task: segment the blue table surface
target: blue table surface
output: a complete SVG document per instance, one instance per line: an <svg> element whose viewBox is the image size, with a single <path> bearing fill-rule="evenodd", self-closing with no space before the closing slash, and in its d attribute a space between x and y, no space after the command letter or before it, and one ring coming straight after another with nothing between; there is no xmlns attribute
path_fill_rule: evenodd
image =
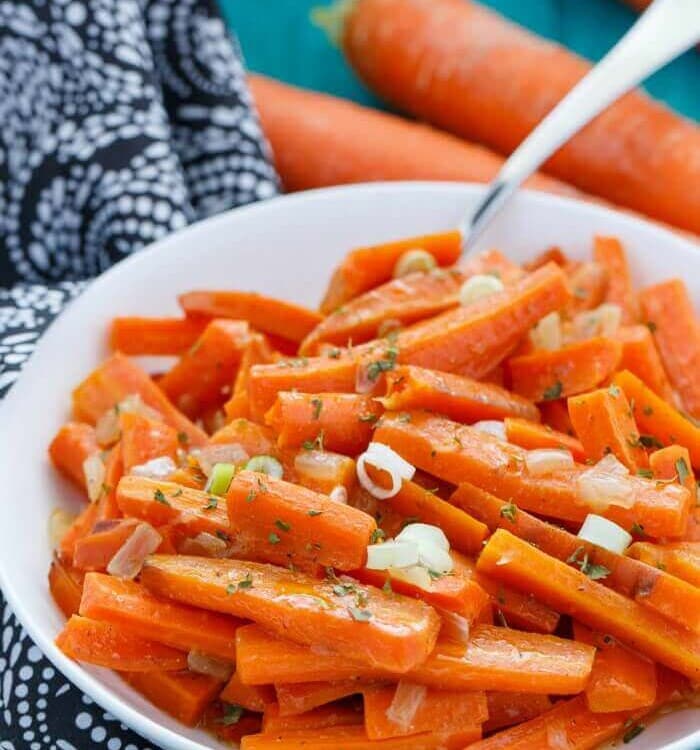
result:
<svg viewBox="0 0 700 750"><path fill-rule="evenodd" d="M249 68L297 85L342 96L366 104L382 106L356 77L343 58L342 53L329 42L325 33L312 23L310 16L312 8L330 5L330 0L219 0L227 20L238 35ZM636 15L618 0L480 0L541 35L556 40L591 60L599 59L629 27ZM654 96L689 117L700 120L700 51L692 50L649 79L645 87Z"/></svg>

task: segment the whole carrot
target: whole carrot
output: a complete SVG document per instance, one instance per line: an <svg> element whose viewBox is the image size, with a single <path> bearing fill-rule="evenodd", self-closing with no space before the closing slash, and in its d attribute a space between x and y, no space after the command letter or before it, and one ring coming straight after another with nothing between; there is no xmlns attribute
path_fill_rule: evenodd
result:
<svg viewBox="0 0 700 750"><path fill-rule="evenodd" d="M477 141L508 155L583 76L591 67L585 60L510 23L476 3L459 0L360 0L349 12L344 29L343 48L356 71L375 92L411 114L465 138ZM700 176L700 129L639 92L632 92L609 108L546 163L544 170L589 192L691 231L700 231L700 196L695 188Z"/></svg>

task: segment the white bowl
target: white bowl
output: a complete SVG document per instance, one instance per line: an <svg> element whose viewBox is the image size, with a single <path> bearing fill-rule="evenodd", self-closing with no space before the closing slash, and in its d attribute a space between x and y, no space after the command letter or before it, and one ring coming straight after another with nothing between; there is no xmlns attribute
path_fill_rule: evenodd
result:
<svg viewBox="0 0 700 750"><path fill-rule="evenodd" d="M51 661L75 684L116 717L154 743L168 750L197 750L221 746L204 732L187 729L146 702L109 671L83 667L63 656L52 643L64 620L50 598L46 578L51 556L46 530L49 515L59 503L77 509L79 502L73 490L50 468L45 451L52 436L69 414L70 391L105 355L105 332L110 318L122 314L164 315L178 313L175 295L193 288L236 288L256 290L309 305L317 304L334 265L351 247L455 227L482 192L482 187L432 183L364 185L302 193L238 209L187 228L123 262L100 277L53 324L0 409L0 473L4 493L0 507L0 584L26 630ZM599 207L527 191L519 195L480 244L499 248L519 261L553 245L558 244L574 257L588 257L594 233L613 234L623 239L632 257L636 283L642 284L676 275L684 276L696 301L700 300L700 251L688 242L653 225ZM700 745L700 710L686 710L662 719L634 741L633 750L693 750Z"/></svg>

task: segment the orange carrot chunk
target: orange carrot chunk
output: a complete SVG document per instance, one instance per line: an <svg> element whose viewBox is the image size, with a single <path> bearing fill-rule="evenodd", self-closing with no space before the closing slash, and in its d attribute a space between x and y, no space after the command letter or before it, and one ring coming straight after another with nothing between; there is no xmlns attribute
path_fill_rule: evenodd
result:
<svg viewBox="0 0 700 750"><path fill-rule="evenodd" d="M686 581L696 587L700 587L700 542L678 542L667 544L653 544L645 542L636 542L627 549L627 555L666 572L671 575Z"/></svg>
<svg viewBox="0 0 700 750"><path fill-rule="evenodd" d="M224 405L224 410L228 419L243 418L250 418L250 409L248 401L248 381L251 367L256 364L269 364L274 362L279 356L270 345L264 335L257 333L251 333L248 343L242 356L233 386L231 397Z"/></svg>
<svg viewBox="0 0 700 750"><path fill-rule="evenodd" d="M318 707L361 692L369 683L365 681L352 679L333 682L316 682L274 685L277 699L277 715L281 717L293 716L306 713Z"/></svg>
<svg viewBox="0 0 700 750"><path fill-rule="evenodd" d="M608 287L609 279L607 269L598 262L587 262L582 264L570 272L570 283L573 294L563 311L566 318L572 318L578 313L596 308L604 301Z"/></svg>
<svg viewBox="0 0 700 750"><path fill-rule="evenodd" d="M504 421L507 441L528 450L542 449L547 448L569 450L576 461L581 462L585 461L586 455L581 441L570 435L553 429L549 426L523 419L507 417Z"/></svg>
<svg viewBox="0 0 700 750"><path fill-rule="evenodd" d="M545 695L521 693L486 692L487 699L488 719L482 726L484 732L494 732L501 729L530 720L549 710L552 706L551 700Z"/></svg>
<svg viewBox="0 0 700 750"><path fill-rule="evenodd" d="M594 240L593 256L595 261L599 263L606 269L608 278L607 292L605 296L605 301L619 306L622 312L622 323L627 324L633 324L638 322L640 318L639 302L633 284L627 254L620 240L614 237L596 236Z"/></svg>
<svg viewBox="0 0 700 750"><path fill-rule="evenodd" d="M675 395L665 371L652 334L648 327L644 325L634 325L632 326L623 326L618 330L617 337L621 342L623 347L622 358L619 366L621 370L628 370L645 383L645 385L670 404L675 404Z"/></svg>
<svg viewBox="0 0 700 750"><path fill-rule="evenodd" d="M672 445L652 452L649 457L649 465L655 479L662 480L675 480L687 488L691 493L696 492L696 482L691 463L689 451L685 446L677 445Z"/></svg>
<svg viewBox="0 0 700 750"><path fill-rule="evenodd" d="M132 534L140 522L136 519L110 519L97 522L89 533L76 541L73 556L73 563L76 568L85 571L104 571L110 561Z"/></svg>
<svg viewBox="0 0 700 750"><path fill-rule="evenodd" d="M362 708L359 704L333 703L312 708L304 713L282 714L279 705L273 704L266 707L263 722L262 730L264 735L281 735L290 731L323 729L342 726L359 726L363 724L363 715Z"/></svg>
<svg viewBox="0 0 700 750"><path fill-rule="evenodd" d="M78 571L66 566L59 559L53 558L49 572L49 588L54 601L67 619L78 613L82 591L82 574Z"/></svg>
<svg viewBox="0 0 700 750"><path fill-rule="evenodd" d="M219 696L220 700L226 703L238 705L248 710L256 712L263 712L270 706L275 703L275 693L274 688L270 685L262 685L258 686L244 685L241 681L239 676L234 671L234 673Z"/></svg>
<svg viewBox="0 0 700 750"><path fill-rule="evenodd" d="M269 427L253 422L245 418L237 418L214 433L209 440L210 445L238 443L250 456L275 454L275 441L273 432Z"/></svg>
<svg viewBox="0 0 700 750"><path fill-rule="evenodd" d="M89 424L74 422L69 422L61 427L49 446L49 455L55 467L78 486L85 489L86 485L85 474L83 468L83 461L99 449L94 428Z"/></svg>
<svg viewBox="0 0 700 750"><path fill-rule="evenodd" d="M208 323L205 319L178 318L117 317L112 320L109 336L109 345L112 350L128 355L169 356L178 356L183 354L196 342Z"/></svg>
<svg viewBox="0 0 700 750"><path fill-rule="evenodd" d="M329 494L337 487L344 488L349 494L356 483L356 464L354 459L344 455L325 450L304 448L295 455L294 460L295 481L302 486L320 493Z"/></svg>
<svg viewBox="0 0 700 750"><path fill-rule="evenodd" d="M134 466L142 465L155 458L168 457L174 460L181 445L176 431L167 424L153 420L136 413L127 412L119 415L119 420L121 431L121 447L124 473L129 473Z"/></svg>

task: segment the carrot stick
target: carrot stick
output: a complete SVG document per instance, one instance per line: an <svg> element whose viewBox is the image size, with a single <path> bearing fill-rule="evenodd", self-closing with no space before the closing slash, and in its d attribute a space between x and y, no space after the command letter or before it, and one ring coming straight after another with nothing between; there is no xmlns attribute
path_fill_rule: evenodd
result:
<svg viewBox="0 0 700 750"><path fill-rule="evenodd" d="M69 658L123 672L150 672L156 670L177 671L186 668L186 654L170 647L138 636L125 629L105 622L90 619L77 615L72 615L56 639L56 645Z"/></svg>
<svg viewBox="0 0 700 750"><path fill-rule="evenodd" d="M295 482L311 490L329 495L337 487L344 487L347 493L351 492L356 483L356 464L353 458L325 450L311 450L303 449L294 456Z"/></svg>
<svg viewBox="0 0 700 750"><path fill-rule="evenodd" d="M604 301L608 287L609 279L607 269L599 263L593 262L583 263L570 273L570 284L573 294L563 311L566 318L573 318L579 313L596 308Z"/></svg>
<svg viewBox="0 0 700 750"><path fill-rule="evenodd" d="M104 571L112 558L131 535L140 522L136 519L111 519L113 520L98 521L89 533L76 541L73 554L73 565L77 568L84 571Z"/></svg>
<svg viewBox="0 0 700 750"><path fill-rule="evenodd" d="M237 418L214 433L209 440L210 444L227 444L238 443L250 456L263 455L275 455L275 441L273 432L270 428L243 418Z"/></svg>
<svg viewBox="0 0 700 750"><path fill-rule="evenodd" d="M441 479L456 484L466 481L480 486L496 496L509 499L517 496L519 507L548 517L580 523L592 509L626 528L631 528L634 523L642 524L649 535L656 537L683 533L686 526L691 494L679 486L662 485L640 477L620 477L631 500L631 507L625 507L612 504L604 509L596 503L595 510L582 502L578 493L578 482L584 468L578 467L541 476L532 474L528 471L523 450L469 427L426 413L410 412L410 422L385 414L375 432L374 441L387 444L413 465Z"/></svg>
<svg viewBox="0 0 700 750"><path fill-rule="evenodd" d="M173 405L145 372L127 358L120 354L115 354L96 369L73 391L73 411L76 419L93 424L105 413L129 395L138 394L146 404L160 412L165 422L184 435L192 446L200 445L206 441L206 435L179 411Z"/></svg>
<svg viewBox="0 0 700 750"><path fill-rule="evenodd" d="M644 325L621 326L616 336L623 346L621 362L619 366L621 370L628 370L645 383L645 385L670 404L675 404L675 395L665 371L653 337L648 327Z"/></svg>
<svg viewBox="0 0 700 750"><path fill-rule="evenodd" d="M526 398L536 401L545 401L582 393L596 387L614 372L621 358L622 347L618 342L604 338L593 338L565 346L558 350L539 350L530 354L511 358L507 365L513 391Z"/></svg>
<svg viewBox="0 0 700 750"><path fill-rule="evenodd" d="M282 715L279 706L273 704L266 707L263 720L262 731L264 735L281 735L290 731L323 729L342 726L358 726L363 724L363 712L359 705L334 704L322 705L309 710L305 713L299 713Z"/></svg>
<svg viewBox="0 0 700 750"><path fill-rule="evenodd" d="M364 725L368 737L373 740L383 740L389 738L430 732L436 734L450 735L465 731L469 727L475 728L477 738L481 737L480 726L488 717L486 695L482 692L468 692L430 689L414 685L408 688L423 695L414 714L405 721L398 717L394 718L391 709L395 696L401 690L401 686L376 687L368 688L363 691L364 705Z"/></svg>
<svg viewBox="0 0 700 750"><path fill-rule="evenodd" d="M262 712L275 703L275 693L274 688L270 685L252 686L243 684L238 675L234 673L224 688L219 697L220 700L226 703L238 705L248 710L256 712Z"/></svg>
<svg viewBox="0 0 700 750"><path fill-rule="evenodd" d="M633 473L648 465L648 458L641 441L630 403L624 393L618 386L613 385L606 389L599 389L568 398L569 415L575 430L584 447L587 458L596 461L611 453Z"/></svg>
<svg viewBox="0 0 700 750"><path fill-rule="evenodd" d="M481 420L498 420L507 417L520 417L539 422L539 413L534 404L496 385L476 381L459 375L435 371L403 364L387 374L387 392L382 402L386 409L395 411L415 409L425 409L438 412L455 420L469 423Z"/></svg>
<svg viewBox="0 0 700 750"><path fill-rule="evenodd" d="M275 713L280 717L288 717L306 713L318 707L362 692L365 687L372 683L365 681L352 679L333 682L314 682L290 684L279 684L275 685L277 700L277 709Z"/></svg>
<svg viewBox="0 0 700 750"><path fill-rule="evenodd" d="M188 726L198 725L207 707L216 698L222 684L213 677L185 672L150 671L152 672L129 672L122 674L123 679L157 707Z"/></svg>
<svg viewBox="0 0 700 750"><path fill-rule="evenodd" d="M235 661L235 633L241 622L231 617L159 599L138 583L98 573L89 573L85 578L79 614L85 617L110 623L128 630L139 636L182 650L196 649L226 660Z"/></svg>
<svg viewBox="0 0 700 750"><path fill-rule="evenodd" d="M488 719L482 726L484 733L490 733L534 718L547 711L552 707L552 703L548 696L537 694L486 692Z"/></svg>
<svg viewBox="0 0 700 750"><path fill-rule="evenodd" d="M356 584L349 579L341 579L340 583L321 581L284 569L258 563L177 556L154 555L147 558L140 579L153 593L192 605L253 619L273 632L301 643L316 643L321 632L325 646L338 651L349 649L358 660L375 667L391 668L399 672L407 671L425 659L434 647L440 620L433 610L422 602ZM285 681L276 678L267 683ZM241 672L243 682L250 683Z"/></svg>
<svg viewBox="0 0 700 750"><path fill-rule="evenodd" d="M78 613L82 591L82 573L63 564L58 558L53 558L49 573L49 587L53 600L67 619Z"/></svg>
<svg viewBox="0 0 700 750"><path fill-rule="evenodd" d="M222 402L222 390L230 387L248 341L249 331L246 322L225 320L212 320L195 343L159 381L159 386L164 392L184 413L193 418L199 416L209 408L215 407Z"/></svg>
<svg viewBox="0 0 700 750"><path fill-rule="evenodd" d="M586 455L580 440L568 434L554 430L549 426L536 423L525 419L507 417L504 421L507 441L528 450L548 448L569 450L577 462L584 462Z"/></svg>
<svg viewBox="0 0 700 750"><path fill-rule="evenodd" d="M49 455L52 462L57 469L82 489L86 489L86 483L83 464L86 459L99 449L94 428L87 424L76 422L69 422L61 427L49 446Z"/></svg>
<svg viewBox="0 0 700 750"><path fill-rule="evenodd" d="M181 445L176 431L167 424L153 420L136 413L127 412L119 415L119 420L121 431L121 447L124 472L128 474L134 466L144 464L153 459L161 457L169 457L174 460Z"/></svg>
<svg viewBox="0 0 700 750"><path fill-rule="evenodd" d="M679 542L661 545L644 542L635 542L628 549L626 554L633 558L664 571L671 575L686 581L696 587L700 587L700 544L696 542Z"/></svg>
<svg viewBox="0 0 700 750"><path fill-rule="evenodd" d="M432 254L438 266L450 266L459 259L461 252L461 235L457 230L445 232L402 239L381 244L357 248L348 253L334 271L320 307L324 314L329 315L346 303L364 293L390 280L397 262L404 253L418 248Z"/></svg>
<svg viewBox="0 0 700 750"><path fill-rule="evenodd" d="M536 549L526 541L519 539L503 529L498 529L484 548L477 564L477 569L521 590L531 592L539 599L563 613L574 616L585 625L611 635L630 647L693 679L700 675L700 637L614 591L590 579L582 572Z"/></svg>
<svg viewBox="0 0 700 750"><path fill-rule="evenodd" d="M256 364L269 364L277 360L278 356L269 344L265 336L257 333L252 333L244 352L236 375L230 399L224 405L224 410L228 419L232 420L236 418L250 418L250 413L248 398L248 381L251 367Z"/></svg>
<svg viewBox="0 0 700 750"><path fill-rule="evenodd" d="M207 325L207 320L184 318L117 317L112 320L109 336L109 346L114 351L129 355L147 355L151 356L166 355L178 356L184 354L197 340Z"/></svg>
<svg viewBox="0 0 700 750"><path fill-rule="evenodd" d="M203 532L217 535L227 535L230 523L223 502L213 507L208 493L172 483L127 475L117 484L116 501L124 515L141 519L150 523L154 526L160 526L172 523L180 525L194 535Z"/></svg>
<svg viewBox="0 0 700 750"><path fill-rule="evenodd" d="M344 454L354 455L364 451L371 440L373 427L383 411L382 407L370 397L357 394L333 393L308 394L296 392L280 392L275 403L265 416L266 423L274 429L278 436L277 443L280 448L297 447L320 440L324 448Z"/></svg>
<svg viewBox="0 0 700 750"><path fill-rule="evenodd" d="M675 480L684 486L692 493L696 492L697 486L690 459L689 451L686 447L678 445L672 445L655 451L649 455L649 465L655 479L664 480Z"/></svg>
<svg viewBox="0 0 700 750"><path fill-rule="evenodd" d="M294 191L350 183L392 180L429 179L489 183L496 175L504 162L502 157L487 149L417 123L342 99L293 87L263 76L251 75L249 80L265 133L272 146L276 167L287 191ZM580 195L575 189L552 178L537 174L525 182L527 187L571 196ZM323 307L324 312L336 309L335 299L331 298ZM333 152L336 157L332 161L324 156ZM371 137L358 138L358 134L370 133Z"/></svg>
<svg viewBox="0 0 700 750"><path fill-rule="evenodd" d="M232 481L227 494L228 511L232 529L238 542L249 548L256 550L261 559L281 565L292 564L308 567L315 565L331 566L343 570L353 570L365 564L367 546L377 525L371 516L350 506L339 504L327 496L290 483L250 471L241 471Z"/></svg>
<svg viewBox="0 0 700 750"><path fill-rule="evenodd" d="M321 321L322 316L316 312L292 303L267 297L253 292L231 291L192 291L178 296L179 303L188 316L203 316L211 318L228 318L247 322L254 328L265 333L273 334L292 341L299 342Z"/></svg>
<svg viewBox="0 0 700 750"><path fill-rule="evenodd" d="M594 240L593 258L607 270L608 283L605 301L620 306L622 313L622 323L627 324L633 324L638 322L640 318L639 302L633 284L627 254L620 240L614 237L596 236Z"/></svg>
<svg viewBox="0 0 700 750"><path fill-rule="evenodd" d="M640 432L648 436L647 442L658 447L679 443L688 449L693 467L700 470L700 428L657 395L637 377L628 371L624 371L615 375L613 381L625 394L630 402L634 404L633 412Z"/></svg>
<svg viewBox="0 0 700 750"><path fill-rule="evenodd" d="M556 399L539 404L539 410L544 424L559 432L574 436L574 431L569 417L566 399Z"/></svg>
<svg viewBox="0 0 700 750"><path fill-rule="evenodd" d="M478 141L504 154L510 154L553 107L590 69L590 64L561 47L541 39L476 3L447 0L425 3L418 0L362 0L349 11L343 38L343 47L354 69L373 91L414 116L467 139ZM545 164L545 171L582 189L691 231L700 231L700 200L693 191L698 179L697 155L700 151L700 131L691 123L640 92L632 92L607 109L593 124L576 135ZM648 153L660 153L657 159L649 160Z"/></svg>

